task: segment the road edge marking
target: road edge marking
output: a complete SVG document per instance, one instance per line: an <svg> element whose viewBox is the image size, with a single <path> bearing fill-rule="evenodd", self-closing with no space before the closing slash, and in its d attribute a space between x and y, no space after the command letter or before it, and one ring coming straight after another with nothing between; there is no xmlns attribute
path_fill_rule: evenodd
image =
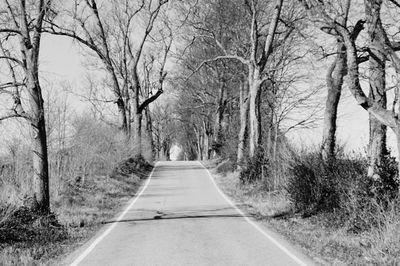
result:
<svg viewBox="0 0 400 266"><path fill-rule="evenodd" d="M130 201L131 201L129 204L116 220L112 224L112 225L108 227L106 231L105 231L98 237L92 243L85 251L70 264L70 266L77 266L81 261L87 257L90 253L107 235L115 228L119 221L121 221L126 214L133 206L148 186L150 182L154 172L159 162L156 162L145 184L142 188L139 193L134 196Z"/></svg>
<svg viewBox="0 0 400 266"><path fill-rule="evenodd" d="M299 258L285 247L277 240L265 231L257 224L253 221L240 209L234 203L219 187L215 181L214 178L208 169L199 161L197 161L206 171L207 172L210 179L214 185L217 190L224 199L250 224L258 231L264 236L268 239L297 263L300 265L305 266L309 265Z"/></svg>

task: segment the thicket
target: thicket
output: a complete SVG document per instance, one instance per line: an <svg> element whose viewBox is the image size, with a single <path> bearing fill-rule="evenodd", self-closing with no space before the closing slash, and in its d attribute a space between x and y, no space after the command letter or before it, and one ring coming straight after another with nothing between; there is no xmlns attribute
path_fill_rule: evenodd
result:
<svg viewBox="0 0 400 266"><path fill-rule="evenodd" d="M387 155L380 169L379 174L380 178L375 180L367 176L368 161L364 158L339 158L326 161L321 158L320 154L316 153L312 153L300 156L293 161L288 182L287 191L293 203L296 212L301 212L303 216L307 216L323 212L330 213L335 213L335 219L332 220L332 225L345 226L349 230L355 232L360 232L381 226L382 222L382 214L388 211L399 211L397 207L393 209L398 200L397 196L399 188L397 164L394 158Z"/></svg>
<svg viewBox="0 0 400 266"><path fill-rule="evenodd" d="M239 176L242 185L257 183L269 192L279 193L289 199L291 203L292 214L300 214L303 218L322 214L327 218L326 223L337 228L344 228L350 232L357 233L381 227L388 222L389 217L400 217L400 209L398 193L400 187L396 159L386 154L379 172L379 179L373 179L367 176L368 163L367 158L360 156L351 158L341 154L337 159L323 160L319 152L291 152L289 156L279 156L279 161L275 162L283 167L276 169L266 154L260 151L255 157L248 159L247 164L241 171Z"/></svg>

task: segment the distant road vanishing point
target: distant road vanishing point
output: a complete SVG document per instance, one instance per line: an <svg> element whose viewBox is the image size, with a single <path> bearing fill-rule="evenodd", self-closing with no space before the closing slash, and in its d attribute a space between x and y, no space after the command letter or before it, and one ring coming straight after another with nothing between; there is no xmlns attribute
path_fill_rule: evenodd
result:
<svg viewBox="0 0 400 266"><path fill-rule="evenodd" d="M95 266L108 265L248 265L313 265L312 261L268 230L255 222L236 207L230 201L218 188L208 171L198 162L159 162L156 166L149 179L138 194L120 216L106 225L94 238L67 258L63 265L91 265Z"/></svg>

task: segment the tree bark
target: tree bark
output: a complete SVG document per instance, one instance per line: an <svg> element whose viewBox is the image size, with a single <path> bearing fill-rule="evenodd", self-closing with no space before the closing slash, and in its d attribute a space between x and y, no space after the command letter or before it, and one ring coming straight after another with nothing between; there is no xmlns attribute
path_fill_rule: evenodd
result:
<svg viewBox="0 0 400 266"><path fill-rule="evenodd" d="M153 161L155 154L154 144L153 135L153 129L151 115L149 110L147 106L145 109L146 131L146 133L150 147L151 155L150 161Z"/></svg>
<svg viewBox="0 0 400 266"><path fill-rule="evenodd" d="M321 153L324 160L335 157L336 135L337 124L336 126L339 100L340 100L344 77L347 73L347 64L346 49L342 41L338 40L338 44L337 55L334 61L330 67L327 74L327 85L328 93L325 106L324 119L323 134L321 150Z"/></svg>
<svg viewBox="0 0 400 266"><path fill-rule="evenodd" d="M243 81L240 87L240 127L238 139L239 140L238 147L237 158L237 162L238 166L243 163L244 159L244 152L246 145L246 136L248 124L248 112L249 108L248 91L248 87L247 82Z"/></svg>
<svg viewBox="0 0 400 266"><path fill-rule="evenodd" d="M221 148L223 140L223 130L222 125L226 106L225 87L225 81L221 78L221 83L219 89L218 104L215 123L214 132L214 138L213 145L214 157L218 157L221 156Z"/></svg>
<svg viewBox="0 0 400 266"><path fill-rule="evenodd" d="M49 183L49 172L48 159L47 142L46 127L44 111L44 104L39 83L36 67L28 67L27 71L29 71L28 78L28 87L30 98L29 100L32 112L31 132L32 138L32 150L33 172L33 182L32 193L33 191L31 206L32 209L40 212L46 214L50 212Z"/></svg>
<svg viewBox="0 0 400 266"><path fill-rule="evenodd" d="M129 121L127 116L126 107L125 103L122 98L118 98L117 103L119 117L120 123L119 122L121 131L125 134L126 140L129 140L130 138L130 134L128 126L128 121Z"/></svg>
<svg viewBox="0 0 400 266"><path fill-rule="evenodd" d="M141 155L142 155L142 114L140 113L134 112L134 119L133 124L134 122L134 128L133 143L134 153L133 151L134 156ZM134 110L135 112L135 107Z"/></svg>
<svg viewBox="0 0 400 266"><path fill-rule="evenodd" d="M139 103L140 88L139 81L137 75L136 69L134 66L133 71L132 85L133 97L132 107L133 115L133 140L134 156L142 155L142 113L140 109Z"/></svg>
<svg viewBox="0 0 400 266"><path fill-rule="evenodd" d="M385 35L381 20L380 21L381 0L365 0L366 21L368 30L370 57L369 58L369 82L370 86L369 99L386 110L387 106L387 101L385 89L386 85L385 68L385 63L387 58L385 50ZM384 157L388 152L386 146L386 137L387 127L377 120L371 113L369 123L370 131L368 152L369 156L369 161L368 176L376 179L379 178L379 168L381 167Z"/></svg>
<svg viewBox="0 0 400 266"><path fill-rule="evenodd" d="M261 128L260 105L260 74L258 69L254 68L249 71L249 131L249 156L252 157L255 155L257 150L261 144Z"/></svg>
<svg viewBox="0 0 400 266"><path fill-rule="evenodd" d="M199 160L199 161L203 160L203 139L202 135L201 128L199 130L195 130L196 132L195 131L197 138L197 160Z"/></svg>
<svg viewBox="0 0 400 266"><path fill-rule="evenodd" d="M20 42L27 85L29 103L31 108L31 113L30 118L32 137L31 142L32 147L33 175L32 199L30 208L35 211L41 213L46 214L50 213L49 178L49 172L46 129L44 103L39 80L39 57L42 25L45 14L48 8L49 2L39 1L37 6L39 13L36 18L33 31L28 24L27 10L25 5L25 1L20 1L20 32L21 30Z"/></svg>

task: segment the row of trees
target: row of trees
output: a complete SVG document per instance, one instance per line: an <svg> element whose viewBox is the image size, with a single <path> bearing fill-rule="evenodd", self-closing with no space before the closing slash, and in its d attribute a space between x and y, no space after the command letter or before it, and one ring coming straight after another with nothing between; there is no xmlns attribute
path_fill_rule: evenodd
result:
<svg viewBox="0 0 400 266"><path fill-rule="evenodd" d="M304 44L305 13L300 10L298 4L272 1L235 1L228 3L224 1L205 1L200 4L207 8L196 12L187 23L194 38L188 40L191 44L188 52L182 59L182 74L190 77L179 83L182 88L180 96L183 100L178 104L184 124L193 123L192 128L188 130L196 135L197 155L199 159L207 159L213 156L221 156L221 148L227 144L224 139L234 140L236 147L234 151L237 163L242 164L246 158L253 157L261 150L265 150L273 158L276 153L278 139L294 128L313 124L316 107L312 102L316 90L300 88L306 72L298 70L300 65L307 63L306 53L299 48ZM303 113L294 115L294 110Z"/></svg>
<svg viewBox="0 0 400 266"><path fill-rule="evenodd" d="M181 2L162 0L115 1L111 4L106 1L94 0L64 1L48 0L38 1L6 0L0 4L0 65L2 69L0 91L8 110L0 119L19 118L27 121L31 128L34 187L30 207L44 214L50 212L46 117L39 74L40 45L43 33L71 39L80 46L82 55L105 73L97 82L105 85L98 87L92 84L94 92L104 87L105 99L91 99L98 102L115 104L118 115L118 125L127 144L132 145L135 154L142 154L142 130L157 158L168 158L171 145L178 142L186 159L207 159L219 157L229 157L241 168L256 157L261 165L267 161L274 167L279 168L277 161L283 150L291 152L286 135L292 129L315 125L322 104L318 86L309 71L318 57L328 58L330 64L326 69L325 87L327 92L324 115L323 134L320 153L327 162L336 156L336 126L339 103L343 88L346 83L358 104L370 113L369 176L378 179L388 153L386 145L386 128L390 127L397 137L400 150L400 136L398 86L388 76L396 77L400 71L400 59L396 53L400 48L395 24L400 5L396 0L341 0L333 1L307 0L297 1L269 0L201 0ZM165 87L168 65L174 65L175 71L168 76L177 96L174 104L160 104L150 110L150 104L159 98ZM367 83L370 91L366 94L361 86ZM393 105L388 104L388 99L393 99Z"/></svg>
<svg viewBox="0 0 400 266"><path fill-rule="evenodd" d="M107 99L94 99L97 101L113 103L118 107L119 126L124 136L126 143L133 146L134 155L142 155L142 121L144 115L147 123L145 129L152 134L152 125L149 107L163 92L166 75L165 66L170 55L173 39L173 32L166 6L169 0L156 1L150 0L133 1L121 0L111 2L94 0L68 1L46 0L35 1L17 0L5 0L0 3L0 65L2 69L0 89L0 93L7 109L5 113L1 114L0 121L12 118L18 118L26 121L30 125L31 135L33 168L32 172L33 186L28 206L34 211L45 214L50 213L49 184L49 161L47 147L48 143L45 107L41 85L40 64L41 42L46 33L66 38L80 45L82 55L95 65L101 65L100 70L107 74L100 81L106 90Z"/></svg>
<svg viewBox="0 0 400 266"><path fill-rule="evenodd" d="M396 26L400 3L394 0L281 1L239 0L231 2L202 0L197 4L203 8L195 11L186 22L190 36L186 41L190 45L180 64L183 75L177 86L181 88L177 109L185 136L179 140L190 158L207 159L213 157L231 157L240 167L247 158L254 158L260 151L269 162L275 162L279 148L284 149L287 145L286 133L297 127L307 127L314 124L320 112L320 107L324 106L323 133L320 149L321 156L327 161L336 157L337 151L336 134L339 104L343 87L347 86L357 103L369 113L370 138L368 148L369 165L368 176L378 180L389 153L386 141L387 127L391 128L396 136L400 150L398 85L399 57L396 53L399 49L398 30ZM314 62L322 58L330 63L325 69L325 80L322 84L327 94L325 103L321 100L315 74L307 73L306 69L312 69ZM388 99L394 101L390 105Z"/></svg>

